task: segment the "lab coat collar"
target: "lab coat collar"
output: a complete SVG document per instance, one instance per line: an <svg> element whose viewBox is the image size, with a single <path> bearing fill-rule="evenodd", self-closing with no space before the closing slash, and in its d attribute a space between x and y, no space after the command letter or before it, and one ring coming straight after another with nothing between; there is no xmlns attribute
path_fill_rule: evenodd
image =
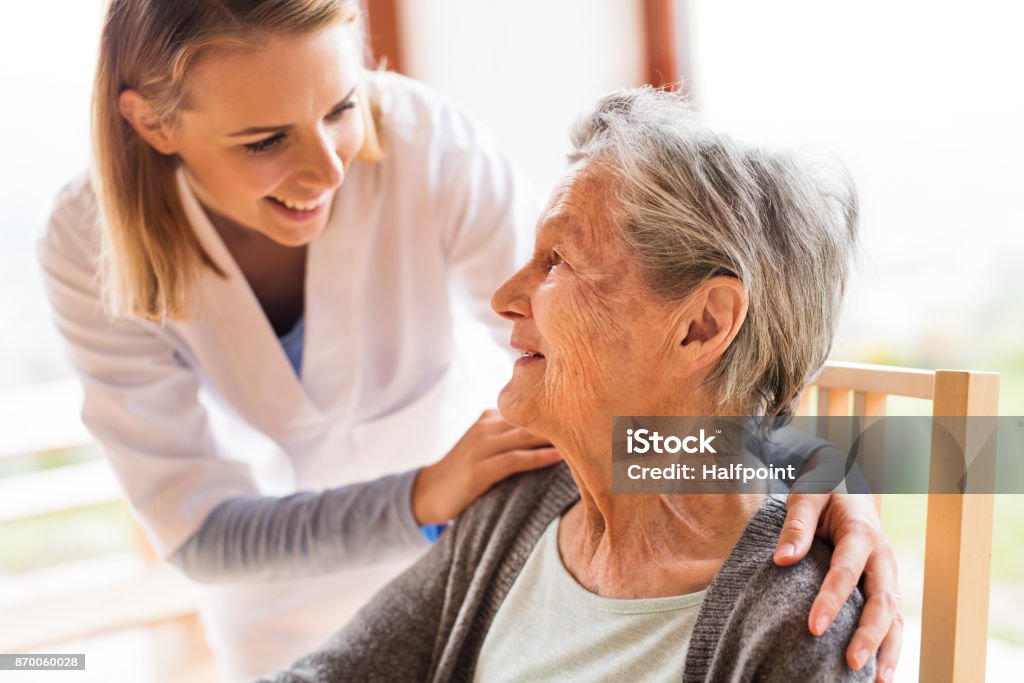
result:
<svg viewBox="0 0 1024 683"><path fill-rule="evenodd" d="M281 422L282 431L323 424L329 416L333 421L350 417L359 390L357 335L353 329L359 318L359 298L354 286L365 258L359 258L366 235L355 215L342 217L340 189L326 230L310 243L307 255L305 291L305 336L300 381L249 284L192 191L183 168L178 167L177 182L185 213L208 256L226 273L226 279L204 267L198 283L200 318L189 323L195 336L224 346L243 370L247 386L242 388L252 402L250 409ZM353 173L345 180L345 186L357 184ZM342 220L350 221L347 231L337 224Z"/></svg>

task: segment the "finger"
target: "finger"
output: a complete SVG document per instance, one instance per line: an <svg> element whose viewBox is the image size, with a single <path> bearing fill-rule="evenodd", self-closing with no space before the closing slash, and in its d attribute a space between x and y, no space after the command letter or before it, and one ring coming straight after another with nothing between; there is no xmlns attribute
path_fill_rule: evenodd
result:
<svg viewBox="0 0 1024 683"><path fill-rule="evenodd" d="M494 420L497 418L504 419L501 416L500 412L493 408L488 408L483 410L475 422L489 422Z"/></svg>
<svg viewBox="0 0 1024 683"><path fill-rule="evenodd" d="M897 598L897 613L888 634L883 641L878 653L877 664L877 683L889 683L893 681L895 669L898 663L900 651L902 643L903 627L902 606Z"/></svg>
<svg viewBox="0 0 1024 683"><path fill-rule="evenodd" d="M787 513L775 552L774 559L776 563L782 566L793 564L803 558L809 550L820 518L829 498L828 494L790 494L787 499Z"/></svg>
<svg viewBox="0 0 1024 683"><path fill-rule="evenodd" d="M877 650L879 654L878 659L877 674L881 680L883 670L894 670L898 658L903 629L901 600L899 594L896 562L891 550L886 545L871 554L867 561L864 585L864 593L867 600L858 628L847 649L847 660L863 661L865 650L869 656Z"/></svg>
<svg viewBox="0 0 1024 683"><path fill-rule="evenodd" d="M811 633L818 637L831 625L839 611L858 584L872 547L870 540L864 533L851 532L842 537L833 553L830 566L819 592L815 599L810 612L808 622Z"/></svg>
<svg viewBox="0 0 1024 683"><path fill-rule="evenodd" d="M492 454L508 451L546 447L550 447L551 443L548 439L536 436L524 428L515 428L490 437L487 441L485 447Z"/></svg>
<svg viewBox="0 0 1024 683"><path fill-rule="evenodd" d="M852 637L846 652L847 663L855 670L859 670L869 658L873 654L878 650L883 640L890 631L898 612L895 594L891 593L876 593L868 598L861 616L860 625Z"/></svg>
<svg viewBox="0 0 1024 683"><path fill-rule="evenodd" d="M480 416L474 424L474 426L489 434L501 433L516 428L502 416L500 412L494 409L486 409Z"/></svg>
<svg viewBox="0 0 1024 683"><path fill-rule="evenodd" d="M491 484L517 473L549 466L561 461L561 454L557 448L549 447L550 448L527 449L520 449L506 452L493 456L482 463L482 473L486 480Z"/></svg>

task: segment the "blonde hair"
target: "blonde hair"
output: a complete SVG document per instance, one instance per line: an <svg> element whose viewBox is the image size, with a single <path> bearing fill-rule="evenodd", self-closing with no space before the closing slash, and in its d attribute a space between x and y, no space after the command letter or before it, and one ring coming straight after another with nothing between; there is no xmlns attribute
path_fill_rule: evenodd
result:
<svg viewBox="0 0 1024 683"><path fill-rule="evenodd" d="M344 24L351 26L358 45L362 46L362 21L356 0L110 0L102 33L92 101L93 185L99 201L103 240L100 270L104 302L110 315L129 315L155 321L190 318L196 314L191 288L204 265L223 277L225 272L205 252L185 215L175 180L178 157L159 153L143 140L120 113L118 101L122 91L134 89L147 101L161 121L173 124L178 113L187 106L186 75L201 53L209 48L256 49L269 33L302 34ZM358 99L368 135L358 158L374 162L381 154L370 106L364 90Z"/></svg>

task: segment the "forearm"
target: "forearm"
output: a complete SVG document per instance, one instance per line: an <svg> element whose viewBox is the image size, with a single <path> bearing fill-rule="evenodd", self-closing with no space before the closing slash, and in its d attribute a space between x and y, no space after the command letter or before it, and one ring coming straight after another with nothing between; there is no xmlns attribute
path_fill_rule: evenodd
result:
<svg viewBox="0 0 1024 683"><path fill-rule="evenodd" d="M411 491L417 472L411 471L375 480L319 492L302 492L284 497L236 497L224 501L209 514L199 530L175 552L169 561L194 580L207 583L292 578L314 575L396 558L429 546L411 512Z"/></svg>

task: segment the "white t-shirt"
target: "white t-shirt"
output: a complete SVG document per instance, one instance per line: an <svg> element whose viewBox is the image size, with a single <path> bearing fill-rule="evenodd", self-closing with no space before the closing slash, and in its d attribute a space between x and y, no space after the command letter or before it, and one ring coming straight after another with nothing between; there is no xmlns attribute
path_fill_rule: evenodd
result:
<svg viewBox="0 0 1024 683"><path fill-rule="evenodd" d="M482 646L473 680L479 683L577 682L600 683L677 682L681 679L690 637L706 591L678 596L643 599L612 599L593 594L578 584L562 563L557 542L559 517L544 532L496 614Z"/></svg>

